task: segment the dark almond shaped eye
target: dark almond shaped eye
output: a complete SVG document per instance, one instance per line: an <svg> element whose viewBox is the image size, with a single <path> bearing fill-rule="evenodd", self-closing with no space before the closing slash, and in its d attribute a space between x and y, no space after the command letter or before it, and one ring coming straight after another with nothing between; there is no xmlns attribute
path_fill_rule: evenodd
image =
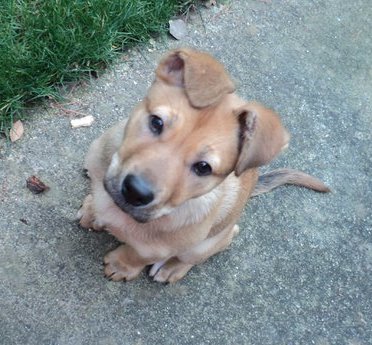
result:
<svg viewBox="0 0 372 345"><path fill-rule="evenodd" d="M152 133L153 133L156 135L160 135L162 132L164 124L163 125L163 120L158 116L154 115L150 115L149 118L149 127Z"/></svg>
<svg viewBox="0 0 372 345"><path fill-rule="evenodd" d="M206 176L211 174L212 173L212 169L210 165L207 162L203 161L199 161L201 162L194 163L192 166L192 170L196 175L201 176Z"/></svg>

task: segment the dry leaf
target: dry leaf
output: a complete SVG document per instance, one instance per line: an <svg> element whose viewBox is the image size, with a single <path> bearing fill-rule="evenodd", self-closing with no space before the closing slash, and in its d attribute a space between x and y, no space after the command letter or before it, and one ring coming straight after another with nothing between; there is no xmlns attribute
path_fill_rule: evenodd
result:
<svg viewBox="0 0 372 345"><path fill-rule="evenodd" d="M24 128L22 122L19 120L15 122L10 130L10 139L13 143L14 142L21 138L24 132Z"/></svg>
<svg viewBox="0 0 372 345"><path fill-rule="evenodd" d="M26 181L26 185L27 187L32 193L37 194L41 193L49 189L49 187L43 183L40 179L33 175L34 176L30 176Z"/></svg>
<svg viewBox="0 0 372 345"><path fill-rule="evenodd" d="M178 40L179 40L185 37L187 34L188 33L186 23L181 19L178 19L174 20L170 20L169 23L169 31L172 36Z"/></svg>
<svg viewBox="0 0 372 345"><path fill-rule="evenodd" d="M94 121L94 117L91 115L89 115L81 118L73 119L70 121L72 128L84 127L88 127L91 126Z"/></svg>

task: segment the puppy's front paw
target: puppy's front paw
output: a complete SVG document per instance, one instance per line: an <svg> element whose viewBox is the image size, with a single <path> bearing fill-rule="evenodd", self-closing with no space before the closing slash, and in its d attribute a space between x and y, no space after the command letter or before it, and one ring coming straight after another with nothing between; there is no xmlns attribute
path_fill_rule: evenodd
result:
<svg viewBox="0 0 372 345"><path fill-rule="evenodd" d="M95 218L95 216L93 206L93 197L91 194L87 195L83 202L83 204L79 210L77 214L77 218L79 221L80 226L87 229L92 229L96 231L100 231L103 230L103 226L99 224Z"/></svg>
<svg viewBox="0 0 372 345"><path fill-rule="evenodd" d="M127 280L127 281L135 279L143 269L143 266L136 267L132 266L127 262L126 257L126 245L121 245L116 249L108 253L104 258L105 269L104 270L105 276L109 279L114 281Z"/></svg>
<svg viewBox="0 0 372 345"><path fill-rule="evenodd" d="M172 258L164 263L162 262L158 264L154 264L150 272L150 276L152 276L155 281L160 282L165 282L174 283L184 277L187 273L194 265L184 263L176 258Z"/></svg>

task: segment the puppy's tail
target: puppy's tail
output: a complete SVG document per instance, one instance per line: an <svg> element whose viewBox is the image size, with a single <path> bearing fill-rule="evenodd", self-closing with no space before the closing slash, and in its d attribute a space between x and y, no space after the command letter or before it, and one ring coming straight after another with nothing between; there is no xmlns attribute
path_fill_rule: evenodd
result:
<svg viewBox="0 0 372 345"><path fill-rule="evenodd" d="M259 176L257 184L251 196L253 197L261 194L266 193L282 185L288 184L293 185L301 186L319 192L326 193L331 191L323 182L316 178L310 175L298 170L290 169L286 169L277 169Z"/></svg>

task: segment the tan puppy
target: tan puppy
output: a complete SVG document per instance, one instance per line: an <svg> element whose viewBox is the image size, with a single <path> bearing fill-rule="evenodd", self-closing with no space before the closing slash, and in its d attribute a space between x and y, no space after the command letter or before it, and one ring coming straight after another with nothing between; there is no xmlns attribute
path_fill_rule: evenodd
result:
<svg viewBox="0 0 372 345"><path fill-rule="evenodd" d="M86 198L78 214L81 226L97 230L106 229L124 244L105 256L105 275L114 281L134 279L148 265L153 265L149 273L158 282L174 282L182 278L192 266L202 262L212 255L225 249L239 229L236 223L250 195L262 193L284 183L299 184L322 192L329 191L321 182L304 173L288 170L282 170L264 176L255 190L258 179L258 167L270 162L289 143L289 136L275 113L258 104L245 102L234 93L234 86L223 66L208 54L188 49L181 49L169 52L156 69L156 78L144 100L136 107L129 119L112 127L92 144L86 159L86 167L92 183L92 192Z"/></svg>

